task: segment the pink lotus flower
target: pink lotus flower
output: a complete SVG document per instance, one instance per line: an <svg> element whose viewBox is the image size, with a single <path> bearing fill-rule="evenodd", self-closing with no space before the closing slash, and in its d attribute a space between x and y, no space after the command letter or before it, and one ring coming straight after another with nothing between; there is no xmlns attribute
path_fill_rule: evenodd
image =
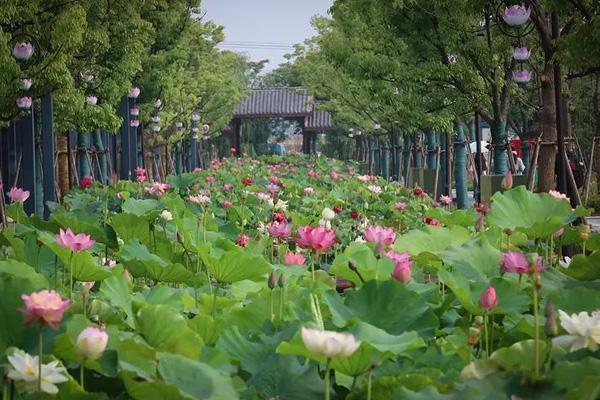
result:
<svg viewBox="0 0 600 400"><path fill-rule="evenodd" d="M404 283L408 283L411 279L412 276L411 263L409 260L404 262L395 263L395 267L392 273L392 278L396 280Z"/></svg>
<svg viewBox="0 0 600 400"><path fill-rule="evenodd" d="M12 187L8 193L8 197L10 198L13 203L23 203L29 198L30 194L30 192L16 187Z"/></svg>
<svg viewBox="0 0 600 400"><path fill-rule="evenodd" d="M489 310L497 306L498 301L495 289L491 284L482 292L479 303L480 307L485 310Z"/></svg>
<svg viewBox="0 0 600 400"><path fill-rule="evenodd" d="M268 191L272 194L275 194L279 192L280 188L277 184L271 183L269 183L266 187Z"/></svg>
<svg viewBox="0 0 600 400"><path fill-rule="evenodd" d="M95 327L87 327L81 331L76 340L76 345L79 352L87 359L95 360L101 356L105 350L108 343L109 337L105 330Z"/></svg>
<svg viewBox="0 0 600 400"><path fill-rule="evenodd" d="M233 204L231 200L225 199L227 200L223 200L222 206L226 209L231 208Z"/></svg>
<svg viewBox="0 0 600 400"><path fill-rule="evenodd" d="M564 227L561 227L561 228L553 233L553 237L556 238L557 238L561 237L564 233Z"/></svg>
<svg viewBox="0 0 600 400"><path fill-rule="evenodd" d="M240 233L237 237L236 242L237 245L241 247L246 247L248 244L250 240L250 237L244 233Z"/></svg>
<svg viewBox="0 0 600 400"><path fill-rule="evenodd" d="M63 248L67 248L74 252L78 252L87 250L95 244L95 240L91 239L90 235L82 233L75 235L69 227L65 232L62 228L58 231L60 232L55 237L56 242Z"/></svg>
<svg viewBox="0 0 600 400"><path fill-rule="evenodd" d="M129 97L132 98L138 98L141 92L139 88L137 87L131 87L129 90Z"/></svg>
<svg viewBox="0 0 600 400"><path fill-rule="evenodd" d="M440 199L440 203L445 206L450 206L452 203L452 199L450 196L442 195L441 194L439 201Z"/></svg>
<svg viewBox="0 0 600 400"><path fill-rule="evenodd" d="M213 185L215 183L216 179L214 176L207 176L205 179L206 183L210 185Z"/></svg>
<svg viewBox="0 0 600 400"><path fill-rule="evenodd" d="M565 194L561 193L558 191L554 190L550 190L548 193L553 197L560 200L564 200L570 202L570 198Z"/></svg>
<svg viewBox="0 0 600 400"><path fill-rule="evenodd" d="M501 259L502 264L501 268L503 273L504 272L523 274L535 272L540 272L544 270L543 259L541 256L536 257L532 264L523 253L510 251L503 254Z"/></svg>
<svg viewBox="0 0 600 400"><path fill-rule="evenodd" d="M27 91L32 87L33 81L31 78L24 78L26 79L22 79L22 87L24 91Z"/></svg>
<svg viewBox="0 0 600 400"><path fill-rule="evenodd" d="M400 253L394 250L389 250L384 254L397 264L400 263L410 262L412 264L409 253L407 252Z"/></svg>
<svg viewBox="0 0 600 400"><path fill-rule="evenodd" d="M318 227L306 226L302 228L298 228L299 237L296 239L296 243L303 248L311 249L317 252L323 252L328 250L335 243L336 237L335 230L327 230L320 226Z"/></svg>
<svg viewBox="0 0 600 400"><path fill-rule="evenodd" d="M284 259L284 264L287 265L304 265L305 261L305 257L301 254L289 251L285 254Z"/></svg>
<svg viewBox="0 0 600 400"><path fill-rule="evenodd" d="M407 208L409 206L404 202L397 202L395 205L395 209L401 211Z"/></svg>
<svg viewBox="0 0 600 400"><path fill-rule="evenodd" d="M531 9L523 5L513 5L509 7L506 7L502 15L503 20L510 26L520 26L526 23L529 18L531 13Z"/></svg>
<svg viewBox="0 0 600 400"><path fill-rule="evenodd" d="M508 190L508 189L512 188L513 184L513 178L512 173L509 169L504 176L502 180L501 185L504 190Z"/></svg>
<svg viewBox="0 0 600 400"><path fill-rule="evenodd" d="M275 238L279 238L283 239L291 236L291 226L285 222L273 222L268 226L267 230L270 235Z"/></svg>
<svg viewBox="0 0 600 400"><path fill-rule="evenodd" d="M528 70L515 70L517 71L513 71L513 80L519 84L525 84L530 82L533 76L532 72Z"/></svg>
<svg viewBox="0 0 600 400"><path fill-rule="evenodd" d="M530 57L532 51L525 47L515 47L513 51L513 58L518 62L523 62L527 61Z"/></svg>
<svg viewBox="0 0 600 400"><path fill-rule="evenodd" d="M17 98L16 103L18 108L23 110L27 110L31 108L32 104L32 98L28 96L25 96Z"/></svg>
<svg viewBox="0 0 600 400"><path fill-rule="evenodd" d="M274 184L279 184L280 180L279 177L275 176L276 175L272 175L269 177L269 181Z"/></svg>
<svg viewBox="0 0 600 400"><path fill-rule="evenodd" d="M331 178L335 180L344 177L344 174L337 173L336 171L331 171L329 175L330 175Z"/></svg>
<svg viewBox="0 0 600 400"><path fill-rule="evenodd" d="M224 184L223 185L223 190L226 191L231 191L233 189L233 185L228 183Z"/></svg>
<svg viewBox="0 0 600 400"><path fill-rule="evenodd" d="M33 45L29 42L17 42L13 48L13 56L18 60L22 61L26 61L30 59L34 53L34 49Z"/></svg>
<svg viewBox="0 0 600 400"><path fill-rule="evenodd" d="M310 170L307 175L310 177L317 177L318 175L316 171L312 170Z"/></svg>
<svg viewBox="0 0 600 400"><path fill-rule="evenodd" d="M395 231L391 228L387 228L380 226L372 226L365 229L363 233L364 238L369 242L379 244L386 246L395 242L396 236Z"/></svg>
<svg viewBox="0 0 600 400"><path fill-rule="evenodd" d="M193 196L189 196L188 200L193 203L196 204L202 205L210 203L210 197L202 194L200 194Z"/></svg>
<svg viewBox="0 0 600 400"><path fill-rule="evenodd" d="M97 104L98 98L95 96L91 95L86 97L86 103L91 106L95 106Z"/></svg>
<svg viewBox="0 0 600 400"><path fill-rule="evenodd" d="M132 119L131 121L130 119L130 127L134 128L138 128L140 124L140 121L136 119Z"/></svg>
<svg viewBox="0 0 600 400"><path fill-rule="evenodd" d="M231 155L235 155L237 153L237 149L235 147L231 147L229 150Z"/></svg>
<svg viewBox="0 0 600 400"><path fill-rule="evenodd" d="M24 324L32 324L47 325L56 330L62 321L64 312L68 309L71 303L70 300L62 300L61 296L54 290L43 290L29 294L22 294L21 297L25 304L25 308L18 308L17 310L25 314Z"/></svg>

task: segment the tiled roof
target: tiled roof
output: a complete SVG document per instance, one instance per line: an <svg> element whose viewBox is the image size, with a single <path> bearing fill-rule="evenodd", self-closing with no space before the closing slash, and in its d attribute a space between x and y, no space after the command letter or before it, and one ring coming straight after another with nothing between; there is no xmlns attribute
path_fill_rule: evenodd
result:
<svg viewBox="0 0 600 400"><path fill-rule="evenodd" d="M284 117L297 117L308 116L313 110L313 99L305 88L280 88L276 89L252 90L249 97L242 101L235 113L235 118Z"/></svg>
<svg viewBox="0 0 600 400"><path fill-rule="evenodd" d="M321 101L315 101L315 108L313 112L305 119L305 130L310 131L320 131L331 130L335 129L332 116L328 111L318 109L318 105L324 103Z"/></svg>

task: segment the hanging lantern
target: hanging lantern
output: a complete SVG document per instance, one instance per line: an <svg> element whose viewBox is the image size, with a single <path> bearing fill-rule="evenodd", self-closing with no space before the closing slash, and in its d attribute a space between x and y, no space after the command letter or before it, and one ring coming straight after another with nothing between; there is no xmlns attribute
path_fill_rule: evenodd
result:
<svg viewBox="0 0 600 400"><path fill-rule="evenodd" d="M95 106L96 105L98 100L96 96L91 95L86 97L86 103L91 106Z"/></svg>
<svg viewBox="0 0 600 400"><path fill-rule="evenodd" d="M24 96L17 99L16 102L18 108L24 110L28 110L31 108L32 104L32 98L28 96Z"/></svg>
<svg viewBox="0 0 600 400"><path fill-rule="evenodd" d="M153 132L157 133L161 131L161 127L157 125L154 125L152 128Z"/></svg>
<svg viewBox="0 0 600 400"><path fill-rule="evenodd" d="M140 109L138 107L134 107L130 109L130 114L131 116L135 116L135 117L139 116L140 112Z"/></svg>
<svg viewBox="0 0 600 400"><path fill-rule="evenodd" d="M183 123L179 121L177 121L176 123L175 121L175 126L177 129L181 129L183 127Z"/></svg>
<svg viewBox="0 0 600 400"><path fill-rule="evenodd" d="M193 115L192 113L192 121L196 122L200 120L201 118L199 114L194 113Z"/></svg>
<svg viewBox="0 0 600 400"><path fill-rule="evenodd" d="M458 60L458 56L454 54L450 53L449 52L446 56L448 64L455 64Z"/></svg>
<svg viewBox="0 0 600 400"><path fill-rule="evenodd" d="M513 58L518 62L525 62L530 59L531 52L532 51L525 47L517 47L513 49Z"/></svg>
<svg viewBox="0 0 600 400"><path fill-rule="evenodd" d="M138 128L140 124L140 121L136 119L132 119L134 120L130 120L130 127L134 128Z"/></svg>
<svg viewBox="0 0 600 400"><path fill-rule="evenodd" d="M34 51L33 45L29 42L17 42L13 49L13 55L16 59L21 61L25 61L29 60L32 56Z"/></svg>
<svg viewBox="0 0 600 400"><path fill-rule="evenodd" d="M523 5L511 5L513 6L506 7L502 15L503 20L509 25L514 27L518 27L523 25L530 19L531 9Z"/></svg>
<svg viewBox="0 0 600 400"><path fill-rule="evenodd" d="M28 91L32 86L33 82L31 78L26 78L22 79L22 88L24 91Z"/></svg>
<svg viewBox="0 0 600 400"><path fill-rule="evenodd" d="M129 89L129 97L134 99L138 98L141 92L141 90L137 87L134 86Z"/></svg>
<svg viewBox="0 0 600 400"><path fill-rule="evenodd" d="M210 130L210 126L206 124L204 125L203 126L203 130L204 134L208 134Z"/></svg>
<svg viewBox="0 0 600 400"><path fill-rule="evenodd" d="M199 132L199 128L195 127L194 127L190 130L194 133L198 133Z"/></svg>
<svg viewBox="0 0 600 400"><path fill-rule="evenodd" d="M157 99L154 103L154 107L156 108L160 108L162 105L162 101L161 99Z"/></svg>
<svg viewBox="0 0 600 400"><path fill-rule="evenodd" d="M153 115L151 119L152 119L152 122L156 123L160 122L161 119L159 115Z"/></svg>
<svg viewBox="0 0 600 400"><path fill-rule="evenodd" d="M513 71L513 80L518 84L522 86L523 86L530 82L532 78L532 72L528 70L516 70L518 71Z"/></svg>

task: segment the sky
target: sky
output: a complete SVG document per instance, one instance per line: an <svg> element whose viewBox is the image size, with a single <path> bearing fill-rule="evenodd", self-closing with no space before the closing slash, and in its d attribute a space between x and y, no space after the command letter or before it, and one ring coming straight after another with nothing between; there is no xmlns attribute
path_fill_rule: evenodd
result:
<svg viewBox="0 0 600 400"><path fill-rule="evenodd" d="M311 18L315 15L326 15L334 0L202 0L202 9L207 13L205 18L225 27L225 41L220 47L225 49L248 54L251 60L256 61L269 58L270 63L266 66L265 70L272 70L285 61L284 54L293 52L293 45L316 34L311 25Z"/></svg>

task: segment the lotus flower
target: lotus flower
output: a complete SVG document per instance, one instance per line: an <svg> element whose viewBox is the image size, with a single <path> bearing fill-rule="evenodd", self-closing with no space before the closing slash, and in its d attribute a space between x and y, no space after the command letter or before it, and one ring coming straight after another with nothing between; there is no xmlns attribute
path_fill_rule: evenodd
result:
<svg viewBox="0 0 600 400"><path fill-rule="evenodd" d="M250 237L244 233L239 233L236 240L236 244L241 247L246 247L248 244L250 240Z"/></svg>
<svg viewBox="0 0 600 400"><path fill-rule="evenodd" d="M516 61L520 62L524 62L528 60L530 58L531 52L532 51L525 47L515 47L513 51L513 57Z"/></svg>
<svg viewBox="0 0 600 400"><path fill-rule="evenodd" d="M591 315L586 312L581 312L578 314L567 315L563 310L558 310L561 326L567 331L568 335L559 336L553 339L553 345L560 346L568 346L572 352L580 349L587 348L592 351L598 350L600 343L600 311L594 311Z"/></svg>
<svg viewBox="0 0 600 400"><path fill-rule="evenodd" d="M323 252L328 250L335 242L336 238L336 234L334 230L327 230L321 226L317 227L306 226L302 228L298 228L299 237L295 240L299 246L303 248L311 249L318 252Z"/></svg>
<svg viewBox="0 0 600 400"><path fill-rule="evenodd" d="M31 108L32 104L32 98L28 96L25 96L17 98L16 103L18 108L24 110L28 110Z"/></svg>
<svg viewBox="0 0 600 400"><path fill-rule="evenodd" d="M266 188L270 193L274 195L280 191L280 187L276 184L273 183L269 183L266 187Z"/></svg>
<svg viewBox="0 0 600 400"><path fill-rule="evenodd" d="M496 292L494 287L490 285L481 294L479 303L480 307L485 310L489 310L495 307L498 303Z"/></svg>
<svg viewBox="0 0 600 400"><path fill-rule="evenodd" d="M394 209L401 211L407 208L409 206L404 202L397 202L394 207L396 208Z"/></svg>
<svg viewBox="0 0 600 400"><path fill-rule="evenodd" d="M203 131L206 136L210 131L210 126L206 124L204 125L203 126Z"/></svg>
<svg viewBox="0 0 600 400"><path fill-rule="evenodd" d="M173 218L173 216L171 212L167 210L163 210L160 215L160 217L163 221L167 222L172 220Z"/></svg>
<svg viewBox="0 0 600 400"><path fill-rule="evenodd" d="M314 189L310 187L307 187L303 189L303 192L305 196L310 196L314 194Z"/></svg>
<svg viewBox="0 0 600 400"><path fill-rule="evenodd" d="M513 273L523 274L535 272L539 272L543 271L544 267L543 263L543 259L540 255L534 258L533 262L530 262L524 254L520 252L509 251L503 254L501 262L502 264L501 268L502 272L506 272Z"/></svg>
<svg viewBox="0 0 600 400"><path fill-rule="evenodd" d="M10 198L13 203L23 203L29 198L30 194L30 192L16 187L12 187L8 193L8 197Z"/></svg>
<svg viewBox="0 0 600 400"><path fill-rule="evenodd" d="M130 127L134 128L138 128L140 124L140 121L136 119L132 119L134 120L130 120Z"/></svg>
<svg viewBox="0 0 600 400"><path fill-rule="evenodd" d="M301 254L292 252L287 252L284 257L284 264L287 265L304 265L305 261L305 257Z"/></svg>
<svg viewBox="0 0 600 400"><path fill-rule="evenodd" d="M6 377L15 381L24 383L24 389L29 392L36 392L38 389L38 383L41 382L41 391L52 395L57 394L59 390L56 384L67 382L69 380L67 371L63 366L59 366L59 361L53 361L47 364L42 364L41 369L41 381L39 378L39 357L30 355L18 349L7 357L11 366Z"/></svg>
<svg viewBox="0 0 600 400"><path fill-rule="evenodd" d="M84 233L80 233L75 235L69 227L66 231L61 228L58 233L55 237L56 242L63 248L67 248L74 252L78 252L87 250L93 246L96 242L90 236Z"/></svg>
<svg viewBox="0 0 600 400"><path fill-rule="evenodd" d="M370 191L375 194L378 194L382 192L382 188L380 186L376 185L370 185L366 188Z"/></svg>
<svg viewBox="0 0 600 400"><path fill-rule="evenodd" d="M565 194L561 193L558 191L554 190L550 190L548 193L553 197L557 199L562 200L569 201L570 203L570 198Z"/></svg>
<svg viewBox="0 0 600 400"><path fill-rule="evenodd" d="M222 203L223 208L227 209L232 207L233 205L232 201L227 199L224 199Z"/></svg>
<svg viewBox="0 0 600 400"><path fill-rule="evenodd" d="M233 189L233 185L228 183L224 183L226 184L223 184L223 190L226 191L231 191Z"/></svg>
<svg viewBox="0 0 600 400"><path fill-rule="evenodd" d="M191 118L192 118L192 121L196 122L200 120L201 118L202 117L198 114L194 113Z"/></svg>
<svg viewBox="0 0 600 400"><path fill-rule="evenodd" d="M235 147L231 147L229 150L229 151L231 155L235 155L237 153L237 149Z"/></svg>
<svg viewBox="0 0 600 400"><path fill-rule="evenodd" d="M268 226L267 230L270 235L275 238L279 238L283 239L288 237L291 236L291 226L285 222L273 222Z"/></svg>
<svg viewBox="0 0 600 400"><path fill-rule="evenodd" d="M22 61L26 61L30 59L34 53L34 49L33 45L29 42L17 42L13 49L13 56L18 60Z"/></svg>
<svg viewBox="0 0 600 400"><path fill-rule="evenodd" d="M532 78L533 75L531 71L527 70L515 70L517 71L513 71L513 80L519 84L526 84L530 82Z"/></svg>
<svg viewBox="0 0 600 400"><path fill-rule="evenodd" d="M205 195L200 194L193 196L189 196L188 200L193 203L197 204L202 205L210 203L210 197L209 197Z"/></svg>
<svg viewBox="0 0 600 400"><path fill-rule="evenodd" d="M97 104L98 98L95 96L91 95L86 97L86 103L91 106L95 106Z"/></svg>
<svg viewBox="0 0 600 400"><path fill-rule="evenodd" d="M364 238L369 242L379 244L386 246L395 242L396 236L395 231L391 228L387 228L380 226L373 226L367 228L363 233Z"/></svg>
<svg viewBox="0 0 600 400"><path fill-rule="evenodd" d="M440 203L445 206L450 206L452 203L452 199L450 196L442 195L441 194L439 201L440 199Z"/></svg>
<svg viewBox="0 0 600 400"><path fill-rule="evenodd" d="M407 283L411 280L412 276L411 263L409 260L404 262L400 262L395 264L394 270L392 273L392 278L400 282Z"/></svg>
<svg viewBox="0 0 600 400"><path fill-rule="evenodd" d="M33 81L31 78L24 78L26 79L22 79L22 87L24 91L27 91L32 87Z"/></svg>
<svg viewBox="0 0 600 400"><path fill-rule="evenodd" d="M419 187L415 187L413 190L413 195L420 198L425 197L427 196L426 192L421 188Z"/></svg>
<svg viewBox="0 0 600 400"><path fill-rule="evenodd" d="M509 25L515 27L524 25L528 20L531 13L531 9L523 5L511 5L513 6L506 7L502 15L503 20Z"/></svg>
<svg viewBox="0 0 600 400"><path fill-rule="evenodd" d="M323 356L327 358L343 358L348 357L354 353L359 347L361 343L350 333L342 333L302 327L301 332L302 339L305 346L311 353L317 356Z"/></svg>
<svg viewBox="0 0 600 400"><path fill-rule="evenodd" d="M130 109L130 115L135 117L139 116L140 112L140 109L138 107L134 107Z"/></svg>
<svg viewBox="0 0 600 400"><path fill-rule="evenodd" d="M62 320L64 312L69 308L71 304L70 300L62 300L61 296L54 290L43 290L29 294L22 294L21 297L25 304L25 308L18 308L17 310L25 314L24 324L32 324L47 325L57 330Z"/></svg>
<svg viewBox="0 0 600 400"><path fill-rule="evenodd" d="M129 97L135 99L139 97L140 93L141 92L139 88L134 86L129 89Z"/></svg>
<svg viewBox="0 0 600 400"><path fill-rule="evenodd" d="M87 359L94 360L100 357L104 352L107 346L109 337L105 330L95 327L86 327L78 336L76 342L76 346L79 352Z"/></svg>

